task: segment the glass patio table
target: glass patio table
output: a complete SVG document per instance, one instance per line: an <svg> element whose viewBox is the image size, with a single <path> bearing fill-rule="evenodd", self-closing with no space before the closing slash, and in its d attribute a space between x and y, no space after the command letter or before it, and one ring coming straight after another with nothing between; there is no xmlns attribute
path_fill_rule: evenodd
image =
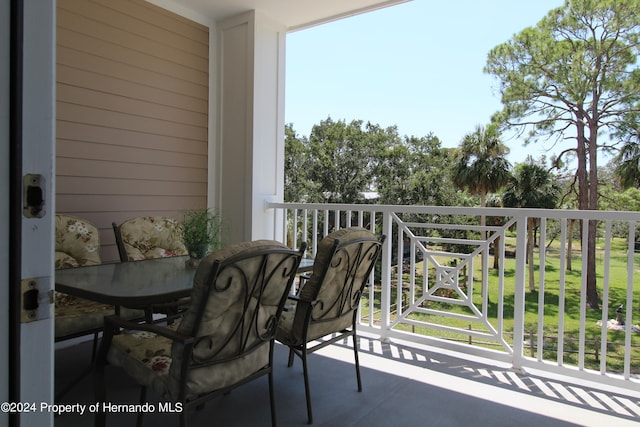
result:
<svg viewBox="0 0 640 427"><path fill-rule="evenodd" d="M196 269L185 266L186 256L162 258L98 265L56 270L55 275L56 290L71 295L107 304L137 309L146 309L154 305L173 302L190 296ZM303 259L298 269L299 272L311 271L313 264L313 259Z"/></svg>
<svg viewBox="0 0 640 427"><path fill-rule="evenodd" d="M312 270L313 268L314 259L310 258L302 258L298 268L298 273L308 272Z"/></svg>
<svg viewBox="0 0 640 427"><path fill-rule="evenodd" d="M180 256L89 266L56 270L55 275L56 290L71 295L111 305L143 309L158 304L169 303L190 296L196 269L185 267L186 256Z"/></svg>

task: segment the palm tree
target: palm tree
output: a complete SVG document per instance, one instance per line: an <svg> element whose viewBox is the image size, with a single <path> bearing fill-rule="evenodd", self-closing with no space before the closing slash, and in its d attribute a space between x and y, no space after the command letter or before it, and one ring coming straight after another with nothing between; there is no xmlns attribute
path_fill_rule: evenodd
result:
<svg viewBox="0 0 640 427"><path fill-rule="evenodd" d="M640 136L637 141L627 141L620 151L615 160L616 165L615 172L619 179L623 189L640 186Z"/></svg>
<svg viewBox="0 0 640 427"><path fill-rule="evenodd" d="M511 175L509 171L511 166L505 157L509 151L508 147L502 143L497 126L490 125L486 127L477 126L474 132L465 135L459 147L459 156L453 170L453 182L459 189L467 189L471 194L480 196L481 207L486 207L487 194L498 190L509 181ZM480 219L482 228L481 237L483 241L487 238L484 229L486 218L483 214Z"/></svg>
<svg viewBox="0 0 640 427"><path fill-rule="evenodd" d="M500 134L496 126L490 125L486 127L477 126L475 131L464 136L459 148L459 155L457 163L454 169L454 183L461 189L467 189L472 195L480 195L481 207L486 207L486 194L499 190L510 178L510 164L505 157L509 152L508 147L504 145L500 139Z"/></svg>
<svg viewBox="0 0 640 427"><path fill-rule="evenodd" d="M525 163L517 164L510 182L507 186L503 195L502 199L504 207L529 208L543 208L552 209L556 207L560 196L560 188L551 173L542 166L535 163L531 157L528 157ZM534 237L534 231L537 219L529 216L527 227L528 236L527 241L527 257L529 268L529 290L535 291L534 278L533 251L535 238Z"/></svg>

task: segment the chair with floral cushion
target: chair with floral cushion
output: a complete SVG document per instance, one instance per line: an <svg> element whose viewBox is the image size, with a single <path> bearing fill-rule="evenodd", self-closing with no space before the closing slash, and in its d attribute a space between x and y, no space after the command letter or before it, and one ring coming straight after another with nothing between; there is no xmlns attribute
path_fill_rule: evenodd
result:
<svg viewBox="0 0 640 427"><path fill-rule="evenodd" d="M357 312L361 295L380 252L384 237L378 239L370 232L361 228L346 228L329 234L319 243L311 275L306 280L296 295L290 297L292 303L287 303L276 334L276 339L290 348L288 366L292 366L294 354L302 359L308 419L309 424L313 423L308 373L307 355L333 343L352 337L354 352L358 391L362 391L358 353L358 346L356 332Z"/></svg>
<svg viewBox="0 0 640 427"><path fill-rule="evenodd" d="M142 386L141 403L147 402L147 389L151 388L163 399L181 403L180 424L186 425L188 408L202 405L205 401L264 375L268 376L272 425L276 425L272 369L275 333L281 313L306 245L294 252L278 242L262 240L232 245L209 254L201 261L195 273L191 302L181 321L168 326L156 324L135 324L114 316L106 318L104 335L95 366L96 402L106 402L105 368L111 369L107 365L119 366ZM106 413L97 413L95 425L105 425ZM139 412L139 426L142 420Z"/></svg>
<svg viewBox="0 0 640 427"><path fill-rule="evenodd" d="M100 246L99 234L97 228L88 221L73 216L57 214L55 220L55 268L60 269L101 264L99 252ZM94 334L94 352L97 342L98 334L102 329L104 315L114 314L114 307L96 302L68 295L57 291L55 297L55 342L90 334Z"/></svg>
<svg viewBox="0 0 640 427"><path fill-rule="evenodd" d="M188 253L180 238L178 221L172 218L163 216L140 216L125 221L119 225L112 223L120 259L123 262L187 255ZM147 321L152 322L154 313L160 313L168 316L169 320L178 316L189 304L188 298L161 306L149 307L146 314Z"/></svg>
<svg viewBox="0 0 640 427"><path fill-rule="evenodd" d="M125 221L119 225L112 223L121 262L175 256L187 255L187 251L180 238L178 231L178 221L170 217L158 216L141 216Z"/></svg>
<svg viewBox="0 0 640 427"><path fill-rule="evenodd" d="M98 334L102 329L104 316L116 313L130 319L143 317L142 311L116 307L109 305L73 296L60 292L55 292L55 342L94 333L94 348L97 341ZM99 253L100 244L99 233L94 225L83 219L67 215L57 214L55 221L55 268L59 269L80 267L101 264L101 259Z"/></svg>
<svg viewBox="0 0 640 427"><path fill-rule="evenodd" d="M109 305L73 296L60 292L55 292L55 342L90 334L94 334L94 354L99 332L101 332L105 315L119 314L129 319L140 318L144 315L141 310L122 309ZM69 215L57 214L55 220L55 269L80 267L101 264L101 259L99 254L100 244L99 233L96 227L86 220Z"/></svg>
<svg viewBox="0 0 640 427"><path fill-rule="evenodd" d="M116 310L113 306L73 296L60 292L55 292L55 315L54 330L55 342L61 341L86 335L94 335L93 344L92 361L95 356L100 331L103 329L104 317L115 314ZM72 216L57 214L55 220L55 269L62 269L101 264L99 252L100 246L99 234L97 228L86 220ZM83 373L64 387L56 392L57 401L91 370Z"/></svg>

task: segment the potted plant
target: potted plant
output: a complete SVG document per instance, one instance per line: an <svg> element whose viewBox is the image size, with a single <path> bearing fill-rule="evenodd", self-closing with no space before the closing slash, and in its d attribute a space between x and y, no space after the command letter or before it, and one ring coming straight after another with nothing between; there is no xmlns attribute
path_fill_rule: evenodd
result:
<svg viewBox="0 0 640 427"><path fill-rule="evenodd" d="M191 267L196 267L201 259L210 252L221 247L221 223L220 216L215 212L207 208L195 209L185 212L179 228L182 240L189 254L189 259L186 263Z"/></svg>

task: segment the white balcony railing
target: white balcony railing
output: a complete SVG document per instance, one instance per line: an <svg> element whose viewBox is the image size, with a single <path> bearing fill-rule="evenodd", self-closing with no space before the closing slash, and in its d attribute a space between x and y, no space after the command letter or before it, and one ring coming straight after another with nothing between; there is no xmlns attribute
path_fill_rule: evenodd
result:
<svg viewBox="0 0 640 427"><path fill-rule="evenodd" d="M276 239L296 248L303 240L309 244L308 256L314 257L320 239L333 230L357 225L387 236L380 263L361 302L359 327L387 339L395 337L508 362L516 369L536 368L624 387L637 388L640 382L640 258L635 252L636 225L640 223L640 213L594 211L370 205L269 203L267 208L276 210ZM586 290L588 253L587 238L580 242L591 220L597 225L595 263L600 309L588 308ZM527 262L527 227L536 242L531 269Z"/></svg>

